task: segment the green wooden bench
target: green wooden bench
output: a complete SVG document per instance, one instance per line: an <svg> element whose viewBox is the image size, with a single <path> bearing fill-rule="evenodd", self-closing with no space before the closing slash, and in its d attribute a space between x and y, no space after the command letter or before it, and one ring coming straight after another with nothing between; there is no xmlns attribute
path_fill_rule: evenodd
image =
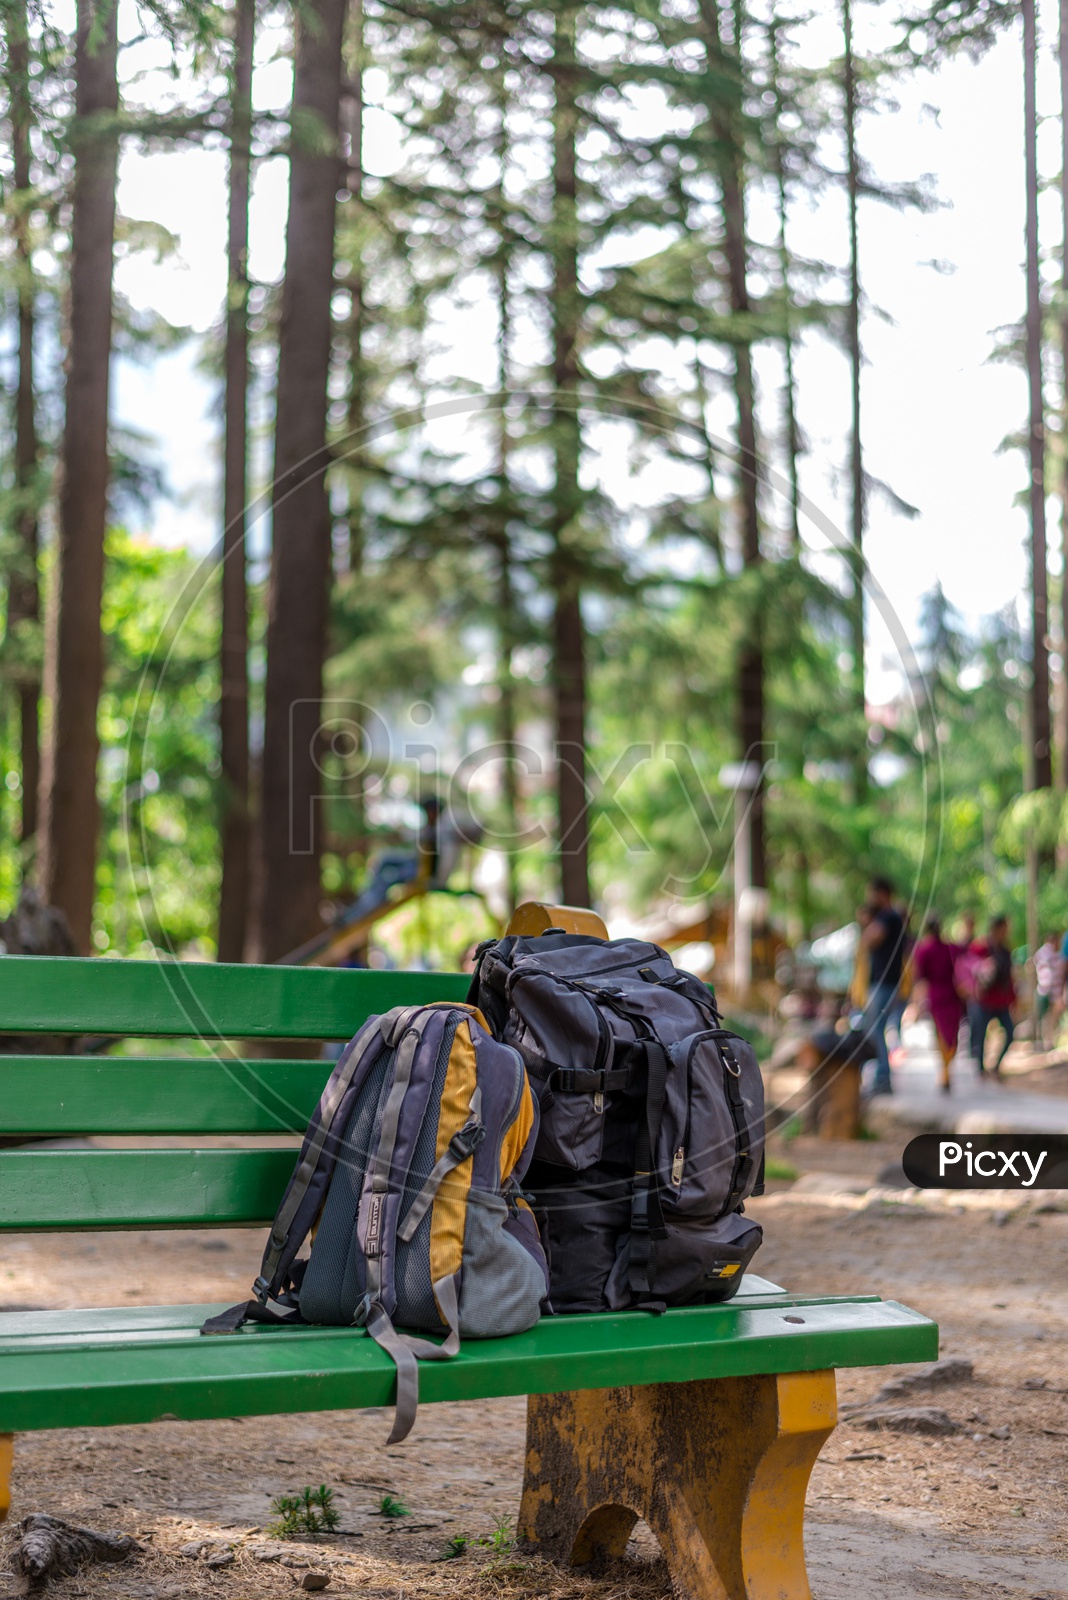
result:
<svg viewBox="0 0 1068 1600"><path fill-rule="evenodd" d="M742 1295L722 1307L545 1320L523 1336L466 1345L454 1362L426 1364L420 1375L423 1402L529 1395L528 1465L518 1527L536 1549L578 1563L622 1551L638 1515L657 1533L681 1595L708 1600L799 1600L808 1594L801 1531L808 1472L836 1421L834 1368L927 1360L937 1354L937 1328L893 1301L791 1294L751 1276ZM0 1150L0 1231L268 1226L293 1165L292 1149L237 1147L236 1135L301 1134L331 1067L311 1059L257 1059L228 1040L346 1040L368 1015L401 1003L464 997L468 980L460 975L0 957L0 1018L6 1032L198 1040L214 1053L198 1056L0 1056L0 1135L236 1136L233 1148L38 1149L31 1145ZM0 1314L0 1521L9 1508L14 1434L20 1431L382 1406L392 1403L393 1363L361 1330L246 1327L235 1338L200 1338L197 1330L217 1305L169 1306Z"/></svg>

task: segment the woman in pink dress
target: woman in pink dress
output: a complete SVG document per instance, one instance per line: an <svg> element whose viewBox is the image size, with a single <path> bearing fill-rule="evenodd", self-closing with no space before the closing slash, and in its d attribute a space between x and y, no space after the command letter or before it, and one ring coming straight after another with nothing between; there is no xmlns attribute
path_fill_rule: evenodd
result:
<svg viewBox="0 0 1068 1600"><path fill-rule="evenodd" d="M927 918L923 934L913 953L914 992L913 999L919 1013L930 1015L934 1023L942 1062L942 1091L950 1092L950 1064L956 1052L959 1031L965 1008L954 979L954 968L962 953L962 947L943 941L939 917L932 915Z"/></svg>

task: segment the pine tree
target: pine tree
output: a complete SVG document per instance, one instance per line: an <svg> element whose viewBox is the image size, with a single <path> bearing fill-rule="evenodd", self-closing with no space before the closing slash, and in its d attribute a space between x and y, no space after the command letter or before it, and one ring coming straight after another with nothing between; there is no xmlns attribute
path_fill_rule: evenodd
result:
<svg viewBox="0 0 1068 1600"><path fill-rule="evenodd" d="M860 169L857 146L858 100L854 49L852 0L842 0L843 61L842 68L843 119L845 136L849 253L849 289L847 307L847 336L851 392L850 457L850 541L849 558L853 587L850 615L854 696L861 741L853 760L854 799L858 807L866 805L868 794L868 758L866 735L865 606L865 571L864 542L866 497L861 428L861 392L862 354L860 332L861 294L859 252L859 223Z"/></svg>
<svg viewBox="0 0 1068 1600"><path fill-rule="evenodd" d="M42 771L40 876L47 901L65 912L78 950L88 954L93 909L97 834L96 768L98 751L97 712L103 664L100 618L108 480L108 412L112 317L112 269L118 141L113 119L118 111L116 10L112 5L78 0L75 55L75 101L71 140L74 159L71 211L70 276L65 419L60 468L58 561L54 633L48 657L48 697L51 703L51 725Z"/></svg>
<svg viewBox="0 0 1068 1600"><path fill-rule="evenodd" d="M554 13L550 74L553 86L551 219L547 244L552 278L552 384L551 443L554 478L549 527L552 544L550 566L553 601L553 685L555 709L555 747L561 895L566 904L589 905L588 816L586 769L586 646L580 575L572 556L572 546L583 499L579 483L581 428L578 413L578 346L582 313L578 274L579 258L577 173L578 109L576 101L578 7L564 2Z"/></svg>
<svg viewBox="0 0 1068 1600"><path fill-rule="evenodd" d="M273 497L273 537L268 612L264 742L262 769L262 882L257 943L259 960L274 961L303 942L318 926L321 790L318 755L331 555L331 518L325 479L327 464L327 397L332 345L331 299L333 290L335 213L340 174L338 143L345 0L308 0L297 9L290 156L290 196L279 343Z"/></svg>
<svg viewBox="0 0 1068 1600"><path fill-rule="evenodd" d="M778 231L777 245L783 324L782 339L784 374L783 395L784 437L789 493L789 528L793 551L801 549L799 466L802 442L797 412L797 390L795 368L795 337L791 252L788 239L789 199L788 163L789 143L784 127L787 104L784 92L780 38L784 23L773 13L766 26L769 62L769 88L773 101L773 119L770 142L771 164L774 178Z"/></svg>
<svg viewBox="0 0 1068 1600"><path fill-rule="evenodd" d="M1029 439L1032 623L1029 786L1039 790L1052 786L1052 764L1048 646L1048 612L1045 493L1045 411L1043 390L1042 313L1039 249L1036 76L1037 72L1037 24L1035 0L1023 0L1023 41L1026 214L1026 278L1027 282L1026 349L1029 401Z"/></svg>
<svg viewBox="0 0 1068 1600"><path fill-rule="evenodd" d="M225 328L224 456L220 686L220 750L222 774L222 800L220 828L221 878L217 948L220 961L241 961L244 956L250 893L248 607L246 556L249 354L248 299L248 221L251 157L252 105L251 91L256 19L255 0L235 0L233 14L228 212L228 277Z"/></svg>
<svg viewBox="0 0 1068 1600"><path fill-rule="evenodd" d="M354 453L347 476L348 504L348 562L351 573L360 574L364 562L363 478L356 468L359 456L366 450L365 430L368 377L364 354L367 317L366 298L366 277L362 250L366 228L363 161L364 121L363 87L365 16L363 0L352 0L349 10L347 48L349 91L345 104L348 133L349 192L356 208L356 229L347 281L350 298L347 359L349 389L346 420L348 449Z"/></svg>
<svg viewBox="0 0 1068 1600"><path fill-rule="evenodd" d="M1032 615L1028 745L1028 787L1042 790L1052 786L1052 765L1048 636L1048 594L1045 497L1045 402L1043 388L1043 312L1040 271L1037 86L1038 24L1035 0L940 0L934 0L929 9L905 16L900 51L913 65L944 58L961 49L978 58L1022 15L1025 188L1026 305L1023 347L1029 402L1026 455L1028 460ZM1061 0L1062 86L1068 85L1063 43L1066 15Z"/></svg>
<svg viewBox="0 0 1068 1600"><path fill-rule="evenodd" d="M21 843L26 854L36 836L39 776L38 704L40 692L38 645L40 610L38 578L38 528L41 487L34 367L36 324L36 286L31 237L33 194L31 137L35 119L31 88L31 49L27 0L11 0L5 12L6 62L13 187L10 215L14 246L17 308L17 379L15 409L15 498L16 548L12 555L8 581L7 628L21 659L18 691L21 782Z"/></svg>
<svg viewBox="0 0 1068 1600"><path fill-rule="evenodd" d="M1068 0L1060 0L1058 47L1061 99L1061 204L1063 227L1059 337L1062 374L1062 454L1060 474L1062 572L1068 575ZM1061 645L1062 651L1061 712L1058 782L1061 789L1068 790L1068 576L1061 584Z"/></svg>
<svg viewBox="0 0 1068 1600"><path fill-rule="evenodd" d="M709 94L708 113L718 155L717 165L730 310L741 325L734 349L734 386L737 408L738 490L741 503L742 553L745 567L758 567L762 559L759 490L760 473L756 431L756 400L751 345L744 323L751 311L745 184L745 145L740 123L744 103L743 18L741 3L736 3L730 16L731 40L726 45L718 0L699 0L709 68L733 81L731 94ZM762 891L767 884L764 813L764 665L758 613L753 611L748 638L742 643L738 667L739 752L741 759L759 770L744 824L748 833L749 877L753 887Z"/></svg>

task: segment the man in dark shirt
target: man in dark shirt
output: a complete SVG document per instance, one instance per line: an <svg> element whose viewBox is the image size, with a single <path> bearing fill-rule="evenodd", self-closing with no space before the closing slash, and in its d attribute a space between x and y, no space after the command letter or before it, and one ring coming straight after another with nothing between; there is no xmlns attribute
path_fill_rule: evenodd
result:
<svg viewBox="0 0 1068 1600"><path fill-rule="evenodd" d="M1014 1029L1012 1011L1016 998L1009 941L1009 925L1007 917L1001 915L991 919L986 939L973 944L972 953L978 960L975 975L975 995L969 1006L971 1051L980 1073L985 1072L984 1059L985 1041L990 1022L997 1021L1003 1029L1003 1043L992 1072L995 1077L1000 1076L1001 1064L1013 1039Z"/></svg>
<svg viewBox="0 0 1068 1600"><path fill-rule="evenodd" d="M885 1036L886 1023L895 1003L902 974L906 930L904 920L893 904L893 886L886 878L874 877L869 884L866 904L870 917L860 939L868 958L869 989L861 1026L863 1033L874 1048L876 1062L873 1093L892 1093L889 1057Z"/></svg>

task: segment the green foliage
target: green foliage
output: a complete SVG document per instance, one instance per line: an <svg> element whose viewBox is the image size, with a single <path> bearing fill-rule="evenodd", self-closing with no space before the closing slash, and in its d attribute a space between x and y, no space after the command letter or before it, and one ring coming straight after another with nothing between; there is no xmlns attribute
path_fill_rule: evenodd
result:
<svg viewBox="0 0 1068 1600"><path fill-rule="evenodd" d="M386 1493L379 1498L379 1514L388 1519L398 1519L411 1515L411 1511L402 1499L390 1493Z"/></svg>
<svg viewBox="0 0 1068 1600"><path fill-rule="evenodd" d="M721 41L704 5L532 8L416 0L402 8L366 8L361 53L381 81L374 94L409 131L403 167L391 178L353 172L338 214L330 426L338 535L325 676L328 696L372 706L394 733L422 700L439 715L435 772L511 731L540 751L554 712L552 599L563 577L583 590L588 637L594 884L609 909L636 913L729 898L735 822L721 767L737 758L739 652L757 634L764 656L768 866L773 919L796 939L847 921L871 869L889 871L921 914L1007 907L1022 935L1028 848L1043 856L1041 918L1068 920L1068 882L1051 864L1068 849L1068 813L1060 796L1022 796L1027 647L1011 609L969 637L939 588L925 601L908 692L870 732L855 705L843 572L817 577L795 552L772 481L784 454L771 404L760 402L762 564L742 568L733 444L710 431L742 350L843 333L840 280L829 265L791 257L785 227L791 203L836 180L826 153L842 129L838 40L821 67L797 43L805 19L734 14ZM102 954L212 956L218 887L218 601L216 569L118 530L109 534L103 613L107 671L99 708L101 832L94 942ZM31 235L38 321L40 473L16 492L9 462L0 473L0 557L17 560L14 520L27 505L48 515L61 422L60 317L69 265L60 207L69 186L70 44L34 11L34 189L15 194L5 153L0 281L10 319L18 277L9 234L21 206ZM342 762L328 771L323 892L343 899L361 887L375 850L412 839L418 776L378 751L356 785ZM156 117L121 111L123 137L200 139L223 131L228 14L221 6L150 0L145 23L172 44L174 82L189 79L192 100ZM983 51L1018 14L1014 0L926 0L901 14L896 51L857 63L861 110L873 108L893 73L959 48ZM573 302L574 394L553 396L554 337L563 309L550 292L569 206L552 193L552 103L563 87L573 94L579 160L574 214L581 293ZM436 895L396 911L376 937L388 961L451 967L494 923L478 898ZM12 903L26 861L15 840L20 777L11 688L43 659L41 624L26 618L0 639L1 901ZM517 876L526 892L553 892L551 774L548 763L519 786ZM734 311L725 255L723 187L733 176L752 212L783 224L748 241L752 290L748 311ZM443 376L434 334L443 304L479 311L482 343L496 370ZM151 502L164 487L146 437L113 427L111 483L117 503ZM154 354L182 335L117 298L116 350ZM256 361L269 370L277 313L276 287L253 287ZM164 230L119 219L116 250L174 248ZM576 504L558 505L554 468L572 436L580 461ZM447 443L427 426L428 397L472 406ZM923 186L886 186L865 168L864 194L893 204L929 205ZM610 435L627 465L618 482L595 481L594 444ZM478 800L490 830L517 831L501 786ZM659 503L634 511L633 481L650 464L666 485ZM850 776L867 738L873 780L864 806L854 804ZM257 156L279 148L285 119L257 121ZM491 379L509 393L505 406L480 408ZM262 625L263 597L254 571L253 634ZM254 714L263 652L253 643ZM320 137L297 117L296 142Z"/></svg>
<svg viewBox="0 0 1068 1600"><path fill-rule="evenodd" d="M213 574L183 550L168 550L113 529L108 538L102 624L106 640L105 680L97 718L101 743L99 774L103 844L99 862L94 940L98 949L127 956L158 948L182 954L211 954L218 878L216 817L218 764L216 723L218 610Z"/></svg>
<svg viewBox="0 0 1068 1600"><path fill-rule="evenodd" d="M480 1538L479 1545L490 1550L496 1555L508 1555L514 1550L516 1543L515 1519L507 1515L497 1515L494 1520L493 1532L487 1537Z"/></svg>
<svg viewBox="0 0 1068 1600"><path fill-rule="evenodd" d="M450 1537L438 1558L440 1561L456 1560L467 1554L473 1543L471 1536L464 1534L458 1534Z"/></svg>
<svg viewBox="0 0 1068 1600"><path fill-rule="evenodd" d="M402 968L427 968L431 970L461 970L465 953L483 939L494 936L501 930L484 902L474 895L431 893L402 906L375 926L375 945L386 954L392 965Z"/></svg>
<svg viewBox="0 0 1068 1600"><path fill-rule="evenodd" d="M457 1560L476 1548L490 1551L495 1558L503 1558L513 1553L517 1544L517 1537L514 1518L507 1515L495 1516L493 1531L488 1535L476 1537L465 1533L453 1535L447 1542L437 1559L441 1561ZM495 1566L495 1570L500 1570L499 1566Z"/></svg>
<svg viewBox="0 0 1068 1600"><path fill-rule="evenodd" d="M332 1532L339 1526L340 1516L333 1502L333 1491L325 1484L314 1489L307 1485L299 1494L278 1496L271 1504L275 1517L267 1531L281 1540Z"/></svg>

